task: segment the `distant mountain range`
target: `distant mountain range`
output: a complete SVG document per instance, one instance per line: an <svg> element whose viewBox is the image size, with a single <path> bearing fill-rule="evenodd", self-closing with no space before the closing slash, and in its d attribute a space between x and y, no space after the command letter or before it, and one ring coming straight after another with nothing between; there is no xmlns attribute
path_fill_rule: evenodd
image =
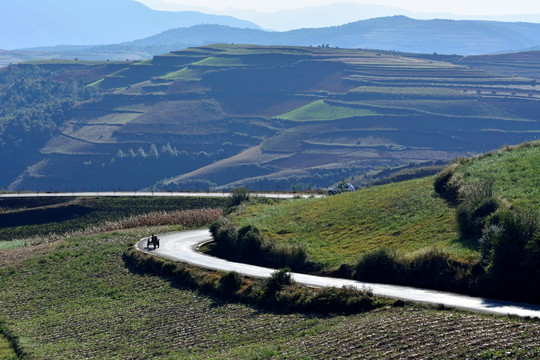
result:
<svg viewBox="0 0 540 360"><path fill-rule="evenodd" d="M302 8L285 10L270 13L230 8L224 11L217 12L207 8L195 7L184 8L212 14L229 15L254 22L263 28L278 31L285 31L303 28L316 28L338 26L348 23L380 17L402 15L416 19L425 19L482 20L512 22L527 22L540 23L540 14L488 15L458 15L450 13L439 13L417 12L410 11L403 8L372 4L363 4L342 2L318 6L311 6Z"/></svg>
<svg viewBox="0 0 540 360"><path fill-rule="evenodd" d="M69 46L42 48L20 51L0 52L0 66L22 61L48 58L102 60L137 60L193 46L199 46L217 43L253 44L262 45L323 46L346 48L391 50L406 52L471 55L510 52L534 48L540 45L540 24L532 23L515 23L487 21L459 20L417 20L402 16L392 16L359 21L339 26L323 28L303 29L281 32L266 31L253 28L243 28L221 25L197 25L186 28L177 28L137 40L118 44L93 47L89 46Z"/></svg>
<svg viewBox="0 0 540 360"><path fill-rule="evenodd" d="M232 26L242 28L259 28L256 24L229 16L204 14L199 12L169 12L153 10L133 0L46 0L18 0L2 2L0 17L0 49L17 49L61 45L91 45L119 43L149 36L170 29L182 27L188 27L199 24L216 24Z"/></svg>
<svg viewBox="0 0 540 360"><path fill-rule="evenodd" d="M200 25L191 28L169 30L148 38L127 43L122 45L142 47L146 46L181 45L185 44L200 45L215 43L237 43L265 45L317 46L322 44L332 47L392 50L408 52L470 55L523 50L540 44L540 24L530 23L511 23L487 21L455 20L417 20L402 16L394 16L369 19L332 27L293 30L285 32L272 32L253 29L239 29L220 26Z"/></svg>

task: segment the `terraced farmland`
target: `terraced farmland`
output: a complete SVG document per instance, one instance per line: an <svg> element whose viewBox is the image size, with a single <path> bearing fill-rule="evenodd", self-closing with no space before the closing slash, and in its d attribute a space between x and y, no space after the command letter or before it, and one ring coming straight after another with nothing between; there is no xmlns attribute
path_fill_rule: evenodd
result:
<svg viewBox="0 0 540 360"><path fill-rule="evenodd" d="M107 65L69 65L78 71L62 74L62 82L74 77L100 93L94 99L77 105L40 150L16 177L11 176L2 186L14 190L29 188L47 190L118 189L153 188L179 190L224 189L244 184L258 190L289 189L298 184L309 187L324 187L348 177L388 167L467 156L490 151L503 145L538 139L540 96L535 80L539 75L535 53L503 57L468 57L428 55L327 48L215 44L172 52L141 62ZM66 65L41 62L35 65L46 69ZM260 151L265 159L250 156ZM352 134L346 140L342 134Z"/></svg>

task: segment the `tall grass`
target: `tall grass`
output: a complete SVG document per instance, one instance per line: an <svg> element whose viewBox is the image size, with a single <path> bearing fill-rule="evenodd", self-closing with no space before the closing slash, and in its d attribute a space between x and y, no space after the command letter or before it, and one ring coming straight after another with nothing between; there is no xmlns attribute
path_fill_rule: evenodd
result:
<svg viewBox="0 0 540 360"><path fill-rule="evenodd" d="M515 206L540 212L540 141L526 142L516 146L506 146L498 150L484 154L472 159L462 159L443 172L451 177L446 178L446 187L455 189L459 188L462 193L466 190L466 186L482 185L489 180L493 194L510 202Z"/></svg>
<svg viewBox="0 0 540 360"><path fill-rule="evenodd" d="M14 247L14 245L23 246L27 246L58 241L69 237L82 236L118 230L142 227L148 227L170 225L180 225L186 228L192 228L206 226L217 220L222 216L223 210L220 208L208 208L204 209L200 209L177 211L166 211L152 212L147 214L125 217L117 221L107 221L101 224L90 226L83 229L71 231L59 234L54 233L42 236L37 235L32 237L21 239L15 239L4 244L0 242L0 249Z"/></svg>

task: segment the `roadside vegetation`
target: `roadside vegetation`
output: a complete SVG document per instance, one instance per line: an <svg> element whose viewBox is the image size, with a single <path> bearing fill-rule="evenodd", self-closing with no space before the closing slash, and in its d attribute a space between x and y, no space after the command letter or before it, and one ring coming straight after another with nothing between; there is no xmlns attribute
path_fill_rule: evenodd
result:
<svg viewBox="0 0 540 360"><path fill-rule="evenodd" d="M273 204L252 203L239 209L228 218L220 220L211 227L216 243L210 251L229 258L265 265L289 266L297 271L316 272L368 281L409 285L526 302L540 303L539 278L540 240L538 203L540 142L505 148L473 159L463 159L452 163L435 176L378 186L322 199L291 200Z"/></svg>
<svg viewBox="0 0 540 360"><path fill-rule="evenodd" d="M263 280L244 277L234 272L218 273L191 267L185 264L164 260L142 253L131 247L124 254L123 258L127 265L132 271L162 276L170 280L174 285L193 289L203 294L226 301L234 301L255 306L262 309L283 313L297 312L328 315L333 314L351 314L369 311L394 302L393 300L383 300L375 298L369 290L361 291L350 288L327 288L323 289L311 288L295 284L287 268L275 272L267 279Z"/></svg>
<svg viewBox="0 0 540 360"><path fill-rule="evenodd" d="M460 159L450 165L436 177L435 190L449 202L456 205L456 219L460 236L477 245L481 253L481 263L485 273L484 286L490 289L489 293L497 296L538 303L540 302L540 205L540 165L538 161L540 157L540 141L501 149L472 159Z"/></svg>
<svg viewBox="0 0 540 360"><path fill-rule="evenodd" d="M151 226L175 223L175 218L183 218L190 215L183 210L206 209L221 209L227 200L223 198L185 198L163 197L113 197L77 198L54 197L50 198L0 198L0 248L10 246L7 242L25 239L26 242L34 243L41 240L75 233L84 234L143 226Z"/></svg>

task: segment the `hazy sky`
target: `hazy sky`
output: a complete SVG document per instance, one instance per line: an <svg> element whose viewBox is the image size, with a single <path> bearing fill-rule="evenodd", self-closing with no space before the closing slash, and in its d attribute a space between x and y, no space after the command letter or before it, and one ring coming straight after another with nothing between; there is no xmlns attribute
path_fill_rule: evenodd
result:
<svg viewBox="0 0 540 360"><path fill-rule="evenodd" d="M286 9L292 9L311 6L325 5L340 2L381 5L405 9L413 12L446 13L461 15L502 15L525 14L540 14L540 0L534 0L340 0L225 0L136 0L154 9L167 10L185 10L199 8L208 8L218 12L231 8L247 10L255 10L263 12L273 12Z"/></svg>

